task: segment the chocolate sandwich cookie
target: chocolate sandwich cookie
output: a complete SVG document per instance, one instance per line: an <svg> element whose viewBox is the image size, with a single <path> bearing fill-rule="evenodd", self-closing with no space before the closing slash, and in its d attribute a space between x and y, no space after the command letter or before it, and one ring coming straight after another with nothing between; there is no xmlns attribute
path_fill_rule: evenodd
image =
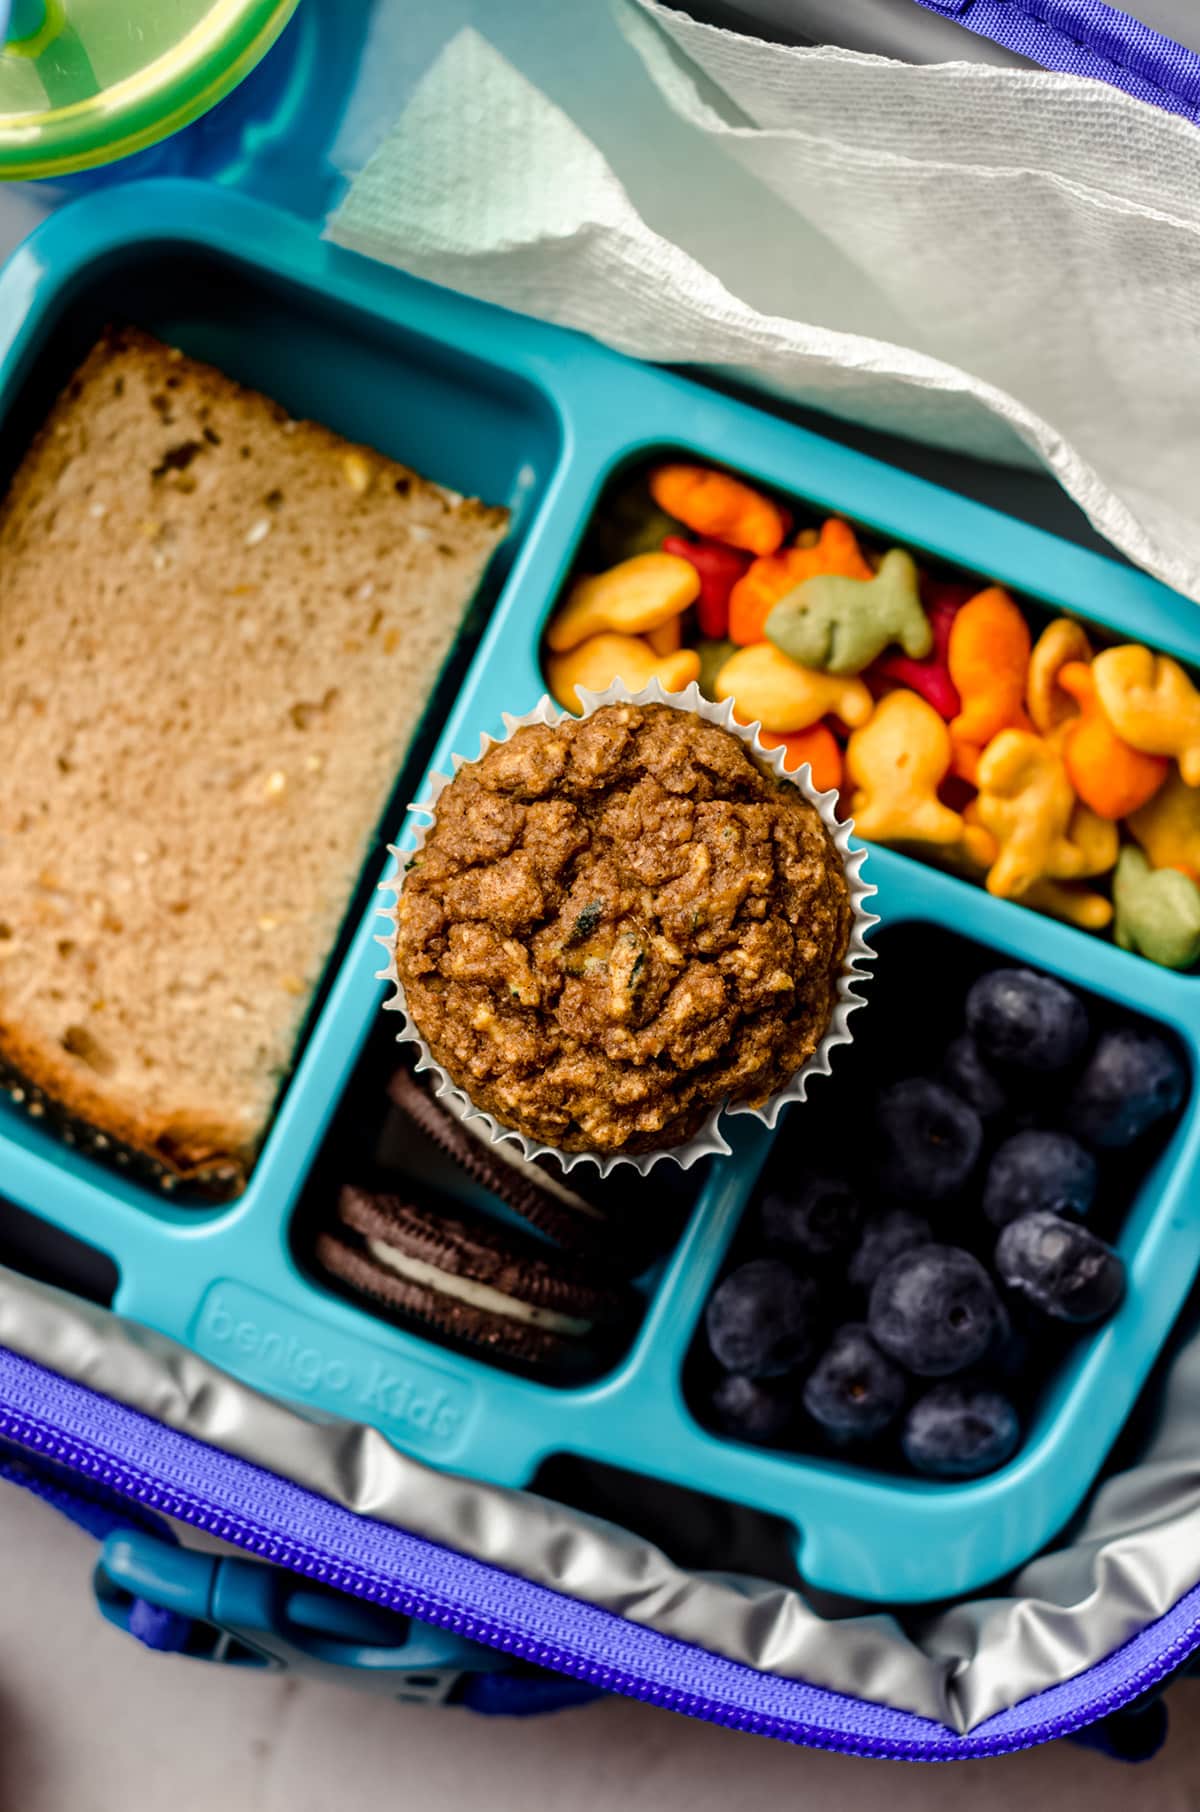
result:
<svg viewBox="0 0 1200 1812"><path fill-rule="evenodd" d="M578 1259L551 1250L497 1223L459 1211L454 1216L394 1195L374 1194L347 1184L338 1199L339 1230L319 1236L316 1257L323 1268L356 1291L440 1333L518 1363L541 1368L585 1364L603 1342L605 1331L627 1320L636 1305L632 1292L616 1283L592 1278Z"/></svg>
<svg viewBox="0 0 1200 1812"><path fill-rule="evenodd" d="M430 1093L409 1069L398 1068L387 1085L391 1102L426 1134L452 1161L533 1227L568 1251L599 1256L618 1265L632 1256L641 1242L632 1242L614 1217L579 1193L560 1175L526 1157L512 1141L493 1144L485 1131L477 1133Z"/></svg>

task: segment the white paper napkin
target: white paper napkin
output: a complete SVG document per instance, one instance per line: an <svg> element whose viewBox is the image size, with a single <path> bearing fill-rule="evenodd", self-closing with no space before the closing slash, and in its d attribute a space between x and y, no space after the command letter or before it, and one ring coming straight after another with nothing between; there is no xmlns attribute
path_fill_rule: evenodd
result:
<svg viewBox="0 0 1200 1812"><path fill-rule="evenodd" d="M578 329L645 359L694 363L873 427L988 458L1042 461L1105 536L1137 563L1200 600L1200 136L1194 128L1094 82L965 64L916 68L844 51L785 49L712 29L649 1L621 7L622 24L655 88L630 86L626 183L578 123L472 28L461 31L436 58L351 186L327 230L339 242L448 286ZM669 198L687 193L687 146L714 193L704 263L695 254L696 214ZM607 97L605 139L620 131L624 88Z"/></svg>

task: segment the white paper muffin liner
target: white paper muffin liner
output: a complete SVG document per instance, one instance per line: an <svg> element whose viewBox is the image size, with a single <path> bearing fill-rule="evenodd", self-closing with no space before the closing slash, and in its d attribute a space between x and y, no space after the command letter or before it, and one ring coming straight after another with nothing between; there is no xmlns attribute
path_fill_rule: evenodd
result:
<svg viewBox="0 0 1200 1812"><path fill-rule="evenodd" d="M432 1055L408 1010L395 959L396 918L406 865L421 848L435 820L437 799L468 758L454 754L451 776L433 773L427 799L407 809L423 822L418 825L411 850L390 847L398 867L379 887L395 896L396 903L379 911L389 922L389 931L376 937L389 959L377 979L391 981L394 991L383 1005L403 1017L396 1041L416 1046L415 1070L433 1075L435 1093L449 1110L492 1143L513 1142L527 1160L550 1155L567 1173L583 1163L594 1164L604 1177L619 1165L629 1165L643 1175L666 1158L686 1170L705 1156L732 1151L720 1127L721 1115L752 1114L773 1130L786 1104L804 1100L811 1078L830 1073L833 1048L850 1042L849 1016L865 1002L857 988L869 977L864 965L875 956L864 935L879 919L864 904L877 890L860 875L867 851L852 845L853 824L836 818L837 793L816 791L808 764L786 773L784 749L766 750L758 738L759 725L745 726L733 720L733 700L717 704L703 697L696 682L680 693L669 693L657 679L635 693L618 680L600 693L577 690L584 707L578 722L609 704L662 705L691 712L731 732L749 745L761 765L797 787L819 812L843 863L850 896L853 925L830 1023L816 1050L787 1083L760 1105L727 1100L713 1108L697 1132L685 1142L644 1153L565 1151L539 1142L498 1122L491 1114L475 1106ZM495 743L508 740L517 729L534 724L556 725L571 715L545 695L534 709L520 717L504 713L505 736L481 735L477 760Z"/></svg>

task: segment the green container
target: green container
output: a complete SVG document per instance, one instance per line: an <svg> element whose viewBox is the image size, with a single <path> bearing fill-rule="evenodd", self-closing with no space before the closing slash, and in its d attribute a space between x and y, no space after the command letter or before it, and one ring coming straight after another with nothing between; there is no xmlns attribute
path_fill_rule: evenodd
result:
<svg viewBox="0 0 1200 1812"><path fill-rule="evenodd" d="M0 62L0 180L28 180L88 169L140 151L188 124L224 97L266 53L294 11L298 0L13 0ZM0 22L9 9L0 2Z"/></svg>

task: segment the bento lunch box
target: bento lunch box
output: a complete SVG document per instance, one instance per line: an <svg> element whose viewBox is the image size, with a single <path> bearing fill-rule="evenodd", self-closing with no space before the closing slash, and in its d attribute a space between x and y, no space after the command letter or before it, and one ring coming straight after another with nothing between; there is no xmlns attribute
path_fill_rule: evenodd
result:
<svg viewBox="0 0 1200 1812"><path fill-rule="evenodd" d="M1200 1113L1194 1098L1130 1208L1119 1241L1130 1289L1114 1320L1075 1348L1045 1392L1017 1457L993 1476L957 1485L925 1483L719 1439L688 1408L683 1372L699 1318L775 1137L757 1123L729 1122L733 1154L708 1162L682 1237L649 1285L644 1316L628 1348L602 1376L571 1385L527 1380L383 1321L325 1287L307 1267L292 1227L299 1200L383 999L376 904L370 897L344 940L246 1193L222 1207L179 1204L65 1145L12 1101L0 1102L0 1189L15 1205L110 1257L118 1274L114 1308L179 1340L261 1390L379 1427L395 1445L445 1468L504 1485L527 1486L552 1455L581 1456L756 1508L791 1528L798 1570L812 1586L869 1600L922 1601L966 1592L1009 1571L1050 1539L1080 1503L1129 1411L1200 1265L1200 1218L1186 1199L1200 1144ZM109 318L125 316L349 437L373 443L445 485L511 506L513 527L484 588L491 612L445 719L429 766L442 771L545 692L537 658L541 633L597 500L616 472L665 448L720 464L934 557L985 574L1032 598L1200 665L1200 615L1152 579L674 375L645 367L576 336L411 280L320 242L307 224L237 195L167 180L95 194L45 223L0 275L0 400L8 457L14 463L74 358ZM1200 976L1181 976L895 853L872 847L866 865L884 935L905 924L950 929L1002 958L1027 962L1176 1033L1195 1071L1200 1045ZM791 1135L840 1079L838 1062L787 1121Z"/></svg>

